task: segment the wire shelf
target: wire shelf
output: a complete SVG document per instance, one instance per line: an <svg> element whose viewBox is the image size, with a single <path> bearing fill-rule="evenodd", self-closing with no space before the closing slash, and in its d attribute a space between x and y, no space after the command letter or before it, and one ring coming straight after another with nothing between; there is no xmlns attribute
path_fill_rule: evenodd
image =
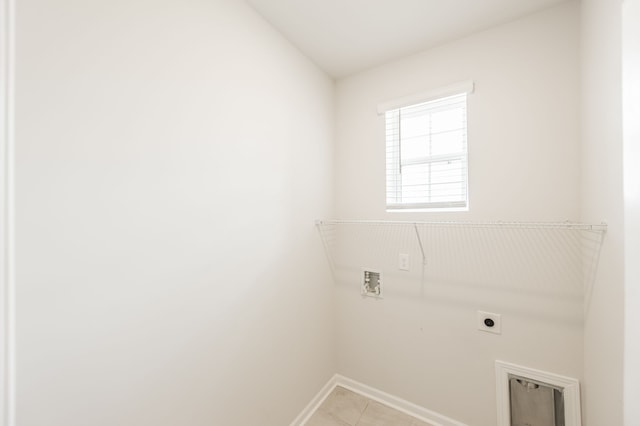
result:
<svg viewBox="0 0 640 426"><path fill-rule="evenodd" d="M603 223L599 224L591 224L571 222L510 222L506 221L486 222L475 222L433 221L395 221L373 220L341 220L332 219L328 220L316 220L316 226L347 225L411 226L432 227L459 228L486 228L509 229L552 229L579 230L599 232L605 232L607 228L607 224Z"/></svg>
<svg viewBox="0 0 640 426"><path fill-rule="evenodd" d="M364 266L385 271L385 277L391 276L391 282L398 282L412 278L423 286L435 285L460 286L467 288L486 288L496 292L515 292L551 296L555 298L578 298L588 304L597 269L601 245L608 225L568 222L443 222L352 220L318 220L316 222L336 283L346 284L357 280L357 274ZM398 271L398 257L400 253L409 254L412 261L411 274Z"/></svg>

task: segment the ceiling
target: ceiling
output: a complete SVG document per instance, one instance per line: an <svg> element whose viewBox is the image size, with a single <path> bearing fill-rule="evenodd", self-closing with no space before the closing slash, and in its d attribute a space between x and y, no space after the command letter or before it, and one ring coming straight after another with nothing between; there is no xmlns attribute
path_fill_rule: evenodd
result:
<svg viewBox="0 0 640 426"><path fill-rule="evenodd" d="M388 61L429 48L555 5L567 0L246 0L251 6L295 45L331 76L340 78Z"/></svg>

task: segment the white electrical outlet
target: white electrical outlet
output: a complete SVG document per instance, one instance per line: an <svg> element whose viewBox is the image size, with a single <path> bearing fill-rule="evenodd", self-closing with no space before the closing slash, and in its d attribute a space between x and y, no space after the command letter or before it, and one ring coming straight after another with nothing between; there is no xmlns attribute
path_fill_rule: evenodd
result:
<svg viewBox="0 0 640 426"><path fill-rule="evenodd" d="M408 271L410 270L410 258L409 254L404 253L400 253L398 257L398 268L399 270Z"/></svg>
<svg viewBox="0 0 640 426"><path fill-rule="evenodd" d="M478 330L496 334L501 334L501 315L499 314L481 311L477 311L477 326Z"/></svg>

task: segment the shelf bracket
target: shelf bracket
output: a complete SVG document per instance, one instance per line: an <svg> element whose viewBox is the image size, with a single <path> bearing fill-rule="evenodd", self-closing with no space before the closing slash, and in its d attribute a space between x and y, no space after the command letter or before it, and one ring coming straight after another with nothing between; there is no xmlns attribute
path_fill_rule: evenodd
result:
<svg viewBox="0 0 640 426"><path fill-rule="evenodd" d="M418 229L417 223L414 223L414 228L419 245L421 251L422 259L422 264L425 265L426 265L426 256L424 250L424 249L420 236Z"/></svg>

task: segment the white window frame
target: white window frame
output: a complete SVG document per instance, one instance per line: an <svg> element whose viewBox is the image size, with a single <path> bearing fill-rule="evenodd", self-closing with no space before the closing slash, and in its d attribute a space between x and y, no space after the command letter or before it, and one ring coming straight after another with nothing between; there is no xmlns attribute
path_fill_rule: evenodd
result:
<svg viewBox="0 0 640 426"><path fill-rule="evenodd" d="M387 212L408 211L468 211L469 202L468 179L468 150L465 142L465 150L461 152L427 157L416 161L415 164L427 164L449 160L458 160L463 162L466 183L465 200L450 202L391 203L386 199ZM388 113L398 111L402 108L459 95L473 93L474 87L474 81L467 81L409 96L378 104L378 113L384 116ZM401 176L400 171L400 160L398 156L400 151L402 140L398 139L390 142L400 145L392 147L389 151L389 141L385 139L387 169L386 173L387 181L386 185L389 186L389 177L393 176L392 180L399 181ZM401 191L401 186L397 185L395 191ZM391 154L395 158L388 158ZM387 187L385 194L389 191Z"/></svg>

